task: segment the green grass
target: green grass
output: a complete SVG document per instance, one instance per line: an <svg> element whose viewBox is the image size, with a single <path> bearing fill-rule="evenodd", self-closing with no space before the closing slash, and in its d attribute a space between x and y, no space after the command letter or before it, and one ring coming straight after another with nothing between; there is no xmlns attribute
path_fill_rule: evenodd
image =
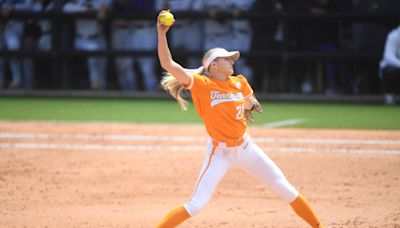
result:
<svg viewBox="0 0 400 228"><path fill-rule="evenodd" d="M161 123L166 122L176 123L183 122L198 122L199 118L195 115L193 111L187 112L181 111L177 103L172 100L154 100L102 99L85 99L53 98L0 98L0 119L17 120L41 120L64 121L100 121L148 123L153 122Z"/></svg>
<svg viewBox="0 0 400 228"><path fill-rule="evenodd" d="M112 99L84 99L62 98L0 98L0 119L20 121L26 120L57 121L84 121L124 122L145 123L200 123L200 119L195 112L193 107L190 103L188 112L181 111L174 99L166 100ZM254 114L256 121L253 125L262 125L277 121L282 121L292 119L302 119L304 122L287 127L308 128L349 129L400 129L400 108L396 106L373 105L359 104L332 104L312 103L290 102L268 102L263 104L265 111L261 114Z"/></svg>
<svg viewBox="0 0 400 228"><path fill-rule="evenodd" d="M311 128L344 129L400 129L400 108L393 106L376 105L356 104L333 104L311 103L274 103L264 103L264 112L260 115L255 114L258 121L263 123L293 119L303 119L305 122L290 127Z"/></svg>

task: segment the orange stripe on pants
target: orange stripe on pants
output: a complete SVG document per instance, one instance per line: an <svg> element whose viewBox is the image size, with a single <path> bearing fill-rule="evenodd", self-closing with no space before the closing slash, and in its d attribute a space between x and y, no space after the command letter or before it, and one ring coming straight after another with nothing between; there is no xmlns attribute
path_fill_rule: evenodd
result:
<svg viewBox="0 0 400 228"><path fill-rule="evenodd" d="M192 200L193 198L194 197L200 182L201 182L202 179L209 167L211 163L212 158L215 152L216 146L213 146L212 152L211 153L206 167L199 179L197 183L194 191L192 195Z"/></svg>

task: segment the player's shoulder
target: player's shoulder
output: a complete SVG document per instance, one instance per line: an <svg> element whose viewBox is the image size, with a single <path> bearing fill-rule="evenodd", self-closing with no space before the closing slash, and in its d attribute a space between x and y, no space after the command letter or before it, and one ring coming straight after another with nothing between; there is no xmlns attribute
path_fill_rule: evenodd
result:
<svg viewBox="0 0 400 228"><path fill-rule="evenodd" d="M203 82L208 83L212 81L207 75L199 74L194 73L193 76L194 79L195 77L195 80L199 80Z"/></svg>
<svg viewBox="0 0 400 228"><path fill-rule="evenodd" d="M232 77L233 80L238 81L244 83L248 83L247 79L244 75L240 74L239 75L233 76Z"/></svg>
<svg viewBox="0 0 400 228"><path fill-rule="evenodd" d="M202 87L206 86L206 85L211 83L211 82L210 78L205 75L194 73L192 74L191 75L191 83L186 88L191 90L194 87Z"/></svg>
<svg viewBox="0 0 400 228"><path fill-rule="evenodd" d="M240 89L246 92L247 93L252 93L252 89L250 85L245 76L241 75L237 75L235 76L231 76L231 79L234 85L237 89Z"/></svg>
<svg viewBox="0 0 400 228"><path fill-rule="evenodd" d="M400 37L400 26L398 27L397 28L392 30L392 31L388 33L388 38L390 39L394 39L398 40Z"/></svg>

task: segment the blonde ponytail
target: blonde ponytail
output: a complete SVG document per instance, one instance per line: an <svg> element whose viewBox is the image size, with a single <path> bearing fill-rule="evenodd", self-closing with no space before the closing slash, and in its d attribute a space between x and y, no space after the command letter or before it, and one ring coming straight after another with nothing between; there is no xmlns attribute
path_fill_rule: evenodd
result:
<svg viewBox="0 0 400 228"><path fill-rule="evenodd" d="M181 94L184 88L183 84L178 81L174 76L169 73L166 73L161 80L161 82L160 83L164 90L171 94L178 102L178 103L182 110L186 111L187 109L187 107L186 106L187 102L184 98L183 99Z"/></svg>
<svg viewBox="0 0 400 228"><path fill-rule="evenodd" d="M182 96L182 91L185 89L182 83L177 80L173 75L169 73L165 73L160 82L161 87L166 91L172 95L177 101L182 110L187 111L187 107L186 104L188 103ZM187 71L193 74L202 74L206 73L204 67L200 67L196 69L184 69Z"/></svg>

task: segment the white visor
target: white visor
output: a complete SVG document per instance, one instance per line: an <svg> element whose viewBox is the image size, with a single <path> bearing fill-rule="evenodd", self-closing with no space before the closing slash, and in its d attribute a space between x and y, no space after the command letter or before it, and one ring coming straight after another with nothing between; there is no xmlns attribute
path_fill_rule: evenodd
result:
<svg viewBox="0 0 400 228"><path fill-rule="evenodd" d="M216 59L220 57L233 57L234 62L235 61L238 60L240 56L240 52L238 51L232 51L230 52L225 49L221 48L216 48L216 49L203 63L204 66L207 71L208 69L210 64Z"/></svg>

